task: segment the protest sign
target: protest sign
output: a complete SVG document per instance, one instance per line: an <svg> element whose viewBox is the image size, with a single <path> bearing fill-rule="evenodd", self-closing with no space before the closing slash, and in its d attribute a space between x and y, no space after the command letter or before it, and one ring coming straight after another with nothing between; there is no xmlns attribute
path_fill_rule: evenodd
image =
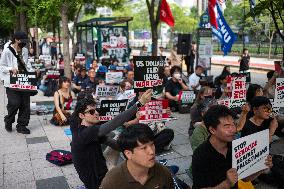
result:
<svg viewBox="0 0 284 189"><path fill-rule="evenodd" d="M218 105L223 105L227 107L230 107L230 99L226 98L227 99L218 99L217 102Z"/></svg>
<svg viewBox="0 0 284 189"><path fill-rule="evenodd" d="M280 111L280 108L278 104L274 102L274 99L269 99L271 103L272 107L272 115L275 116L279 115Z"/></svg>
<svg viewBox="0 0 284 189"><path fill-rule="evenodd" d="M266 130L255 133L235 140L232 142L232 168L236 168L237 169L238 177L239 180L251 175L261 170L268 168L265 164L265 160L267 156L268 154L269 156L269 129L266 129Z"/></svg>
<svg viewBox="0 0 284 189"><path fill-rule="evenodd" d="M125 100L102 100L101 103L99 111L100 113L99 120L102 121L107 121L112 120L115 116L124 111L125 111L126 108L128 103L128 99L123 99Z"/></svg>
<svg viewBox="0 0 284 189"><path fill-rule="evenodd" d="M166 120L170 117L169 116L167 113L168 104L168 100L152 100L144 106L140 108L141 117L139 121L139 123L146 123L158 121Z"/></svg>
<svg viewBox="0 0 284 189"><path fill-rule="evenodd" d="M52 79L58 79L60 75L60 74L59 70L48 70L46 73L47 78Z"/></svg>
<svg viewBox="0 0 284 189"><path fill-rule="evenodd" d="M10 77L10 84L9 88L12 89L22 91L37 91L37 82L36 73L34 72L27 72L29 73L15 74L16 75L11 74Z"/></svg>
<svg viewBox="0 0 284 189"><path fill-rule="evenodd" d="M163 90L163 85L162 87L163 82L163 78L159 78L158 71L159 67L163 67L167 64L165 62L165 57L144 56L135 56L133 57L134 65L134 89L136 93L143 92L144 92L148 89L152 88L153 90L153 95L151 95L155 98L157 98L161 97Z"/></svg>
<svg viewBox="0 0 284 189"><path fill-rule="evenodd" d="M106 72L106 83L111 84L115 84L113 83L117 84L121 84L119 83L121 82L123 77L123 73L121 72Z"/></svg>
<svg viewBox="0 0 284 189"><path fill-rule="evenodd" d="M275 103L280 107L284 107L284 78L276 78L275 96L274 103Z"/></svg>
<svg viewBox="0 0 284 189"><path fill-rule="evenodd" d="M232 77L232 95L230 101L230 108L240 107L246 103L246 78L244 77Z"/></svg>
<svg viewBox="0 0 284 189"><path fill-rule="evenodd" d="M98 97L108 97L112 96L113 97L117 95L119 90L119 86L113 86L109 85L101 86L97 85L96 87L96 91L95 95Z"/></svg>
<svg viewBox="0 0 284 189"><path fill-rule="evenodd" d="M195 91L181 91L179 94L179 101L183 104L188 104L193 103L196 97L195 93L193 92Z"/></svg>
<svg viewBox="0 0 284 189"><path fill-rule="evenodd" d="M117 99L118 100L124 99L128 99L128 102L132 102L136 96L136 92L135 94L134 89L130 89L132 90L127 90L125 91L120 95L119 96Z"/></svg>

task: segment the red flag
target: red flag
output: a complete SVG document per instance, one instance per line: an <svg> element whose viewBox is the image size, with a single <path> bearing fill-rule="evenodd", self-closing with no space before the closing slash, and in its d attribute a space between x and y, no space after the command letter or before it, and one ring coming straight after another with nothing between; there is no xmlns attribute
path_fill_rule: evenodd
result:
<svg viewBox="0 0 284 189"><path fill-rule="evenodd" d="M210 20L210 22L211 26L215 26L213 27L218 28L218 26L216 18L217 17L214 8L215 10L216 2L217 4L216 0L209 0L208 3L208 9Z"/></svg>
<svg viewBox="0 0 284 189"><path fill-rule="evenodd" d="M174 18L172 14L169 6L167 2L165 1L167 0L162 0L160 10L160 20L166 23L170 26L173 27L174 25Z"/></svg>

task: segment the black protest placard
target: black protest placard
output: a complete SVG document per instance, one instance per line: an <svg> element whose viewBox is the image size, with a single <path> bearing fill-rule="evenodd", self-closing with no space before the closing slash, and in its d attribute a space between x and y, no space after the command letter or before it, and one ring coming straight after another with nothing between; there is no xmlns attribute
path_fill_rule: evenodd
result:
<svg viewBox="0 0 284 189"><path fill-rule="evenodd" d="M123 99L125 100L102 100L101 103L99 111L99 120L102 121L107 121L111 120L120 113L124 111L125 111L126 108L128 103L128 99Z"/></svg>
<svg viewBox="0 0 284 189"><path fill-rule="evenodd" d="M158 72L159 67L164 67L166 63L165 62L165 57L144 56L135 56L133 57L134 65L134 87L135 93L144 92L148 89L153 89L153 97L157 98L161 96L163 89L163 78L160 78Z"/></svg>
<svg viewBox="0 0 284 189"><path fill-rule="evenodd" d="M26 73L12 74L10 76L10 84L9 88L14 90L23 91L29 91L29 92L33 91L37 91L37 82L36 73L34 72L30 72Z"/></svg>

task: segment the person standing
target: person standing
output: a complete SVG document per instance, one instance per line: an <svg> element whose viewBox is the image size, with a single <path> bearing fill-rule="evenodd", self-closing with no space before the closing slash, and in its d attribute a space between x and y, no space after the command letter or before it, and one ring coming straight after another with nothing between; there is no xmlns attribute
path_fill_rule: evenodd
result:
<svg viewBox="0 0 284 189"><path fill-rule="evenodd" d="M244 48L243 51L243 53L241 57L238 62L239 62L240 65L239 72L246 75L247 78L246 82L251 82L250 74L249 70L250 62L250 57L249 52L247 48Z"/></svg>
<svg viewBox="0 0 284 189"><path fill-rule="evenodd" d="M193 72L194 74L194 65L196 53L196 44L193 40L192 42L191 45L190 54L186 56L185 57L185 63L187 66L187 70L188 76L192 74Z"/></svg>
<svg viewBox="0 0 284 189"><path fill-rule="evenodd" d="M13 35L11 44L6 48L4 50L1 57L0 62L0 71L1 77L4 81L4 87L6 88L6 92L8 100L7 109L8 115L5 116L4 120L5 124L5 128L8 132L12 132L12 125L15 121L15 116L19 110L17 123L16 127L18 132L24 134L30 134L30 130L25 127L28 126L30 117L30 92L16 91L9 88L10 82L10 74L25 73L29 71L33 71L31 65L27 62L25 57L26 53L23 49L28 41L28 36L24 32L18 31Z"/></svg>

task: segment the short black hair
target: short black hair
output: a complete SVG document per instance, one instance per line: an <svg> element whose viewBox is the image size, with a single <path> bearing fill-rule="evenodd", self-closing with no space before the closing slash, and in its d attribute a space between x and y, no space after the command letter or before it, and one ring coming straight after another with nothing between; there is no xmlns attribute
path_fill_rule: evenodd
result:
<svg viewBox="0 0 284 189"><path fill-rule="evenodd" d="M250 84L247 91L246 96L246 101L249 103L251 103L252 99L255 97L257 90L262 89L263 89L260 85L256 84Z"/></svg>
<svg viewBox="0 0 284 189"><path fill-rule="evenodd" d="M253 98L250 105L251 105L251 108L255 108L259 107L263 105L268 105L272 106L270 101L267 97L261 96L257 96Z"/></svg>
<svg viewBox="0 0 284 189"><path fill-rule="evenodd" d="M175 71L182 72L182 70L180 66L173 66L170 71L171 76L173 76L173 75Z"/></svg>
<svg viewBox="0 0 284 189"><path fill-rule="evenodd" d="M149 142L154 141L154 134L150 127L144 124L142 124L138 123L140 124L135 124L125 129L120 135L117 141L117 145L118 144L121 151L124 152L125 150L129 150L133 152L133 149L137 147L138 147L138 142L144 144Z"/></svg>
<svg viewBox="0 0 284 189"><path fill-rule="evenodd" d="M231 110L227 107L223 105L214 105L210 107L204 115L203 117L203 121L209 133L209 127L215 128L215 130L220 123L220 120L218 119L230 116L233 118L233 114Z"/></svg>
<svg viewBox="0 0 284 189"><path fill-rule="evenodd" d="M78 116L79 118L79 113L84 113L88 106L96 106L96 103L94 99L92 98L82 98L84 99L80 99L79 102L78 100L73 114L74 116Z"/></svg>
<svg viewBox="0 0 284 189"><path fill-rule="evenodd" d="M273 76L275 72L274 70L269 70L271 71L267 72L267 79L271 79Z"/></svg>

